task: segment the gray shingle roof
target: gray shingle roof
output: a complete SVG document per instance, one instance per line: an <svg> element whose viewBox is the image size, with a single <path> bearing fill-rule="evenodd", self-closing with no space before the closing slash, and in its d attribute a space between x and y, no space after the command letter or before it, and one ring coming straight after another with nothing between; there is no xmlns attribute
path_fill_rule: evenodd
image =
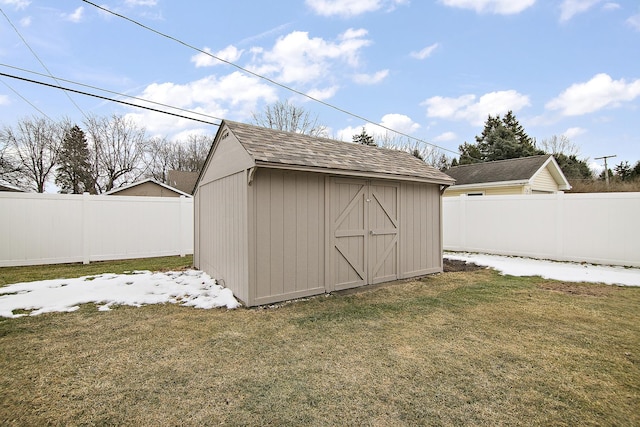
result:
<svg viewBox="0 0 640 427"><path fill-rule="evenodd" d="M221 126L225 124L256 162L277 165L296 166L317 169L321 172L334 171L353 171L427 181L452 185L453 180L448 176L408 153L401 151L368 146L255 126L225 120Z"/></svg>
<svg viewBox="0 0 640 427"><path fill-rule="evenodd" d="M522 181L531 179L533 176L548 159L552 155L540 155L528 157L464 165L453 167L444 172L456 180L456 185L480 184L481 183L513 181Z"/></svg>
<svg viewBox="0 0 640 427"><path fill-rule="evenodd" d="M167 178L167 184L183 192L188 194L192 194L197 180L199 175L198 172L193 172L174 170L169 170Z"/></svg>

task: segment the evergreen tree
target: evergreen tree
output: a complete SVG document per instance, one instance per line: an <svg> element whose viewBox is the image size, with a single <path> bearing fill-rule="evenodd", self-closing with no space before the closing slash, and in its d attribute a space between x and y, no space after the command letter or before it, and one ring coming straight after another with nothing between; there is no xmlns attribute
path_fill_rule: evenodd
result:
<svg viewBox="0 0 640 427"><path fill-rule="evenodd" d="M586 161L578 159L576 155L567 155L563 153L552 153L563 173L568 180L584 179L588 179L592 178L592 172Z"/></svg>
<svg viewBox="0 0 640 427"><path fill-rule="evenodd" d="M80 194L86 191L93 190L92 185L92 178L89 157L89 151L86 138L84 133L76 124L65 133L60 153L59 166L56 172L56 176L55 183L61 187L60 193L65 193Z"/></svg>
<svg viewBox="0 0 640 427"><path fill-rule="evenodd" d="M633 177L633 170L630 165L628 161L623 161L616 165L614 169L615 171L615 175L622 181L630 181Z"/></svg>
<svg viewBox="0 0 640 427"><path fill-rule="evenodd" d="M499 115L493 117L489 115L482 133L480 136L476 136L477 145L481 155L480 160L485 161L491 161L525 157L544 153L536 148L532 139L526 133L511 110L501 119Z"/></svg>
<svg viewBox="0 0 640 427"><path fill-rule="evenodd" d="M373 137L369 135L368 135L364 127L363 126L361 134L360 132L360 134L353 135L353 142L355 143L372 146L376 146L376 144Z"/></svg>
<svg viewBox="0 0 640 427"><path fill-rule="evenodd" d="M460 156L459 160L454 159L451 166L470 164L476 163L482 161L483 155L477 145L465 142L464 144L459 146L458 151L460 152Z"/></svg>

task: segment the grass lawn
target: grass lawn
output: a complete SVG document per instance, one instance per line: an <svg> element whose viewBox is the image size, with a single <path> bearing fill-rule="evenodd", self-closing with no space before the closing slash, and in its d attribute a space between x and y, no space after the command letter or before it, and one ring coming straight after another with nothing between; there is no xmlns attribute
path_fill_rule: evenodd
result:
<svg viewBox="0 0 640 427"><path fill-rule="evenodd" d="M97 262L93 262L89 264L74 263L66 264L11 267L0 267L0 286L16 283L41 280L79 277L104 273L112 273L119 274L136 270L162 271L183 269L193 265L193 255L182 257L177 256Z"/></svg>
<svg viewBox="0 0 640 427"><path fill-rule="evenodd" d="M570 284L536 278L505 277L489 270L444 273L419 280L397 283L357 294L323 296L270 308L201 310L168 304L138 308L122 307L99 313L93 305L84 306L77 312L0 320L0 425L437 425L617 425L640 425L640 289L588 284Z"/></svg>

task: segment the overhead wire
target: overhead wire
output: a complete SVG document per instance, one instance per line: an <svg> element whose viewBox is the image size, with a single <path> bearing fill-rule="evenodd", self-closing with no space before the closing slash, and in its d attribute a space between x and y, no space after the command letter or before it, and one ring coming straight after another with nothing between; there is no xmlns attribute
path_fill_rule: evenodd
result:
<svg viewBox="0 0 640 427"><path fill-rule="evenodd" d="M170 115L176 117L190 120L215 126L219 126L219 123L215 123L166 111L146 106L135 104L118 99L103 96L82 91L75 89L52 84L9 74L0 72L0 76L7 77L27 82L41 85L53 88L80 94L97 98L122 104L134 107L140 108L159 113Z"/></svg>
<svg viewBox="0 0 640 427"><path fill-rule="evenodd" d="M46 70L50 78L52 78L60 86L59 82L56 79L52 74L48 68L29 44L9 18L0 7L0 11L10 25L22 41L44 69ZM88 117L87 115L71 97L68 92L64 91L65 94L70 101L86 119ZM32 105L31 103L28 104ZM39 109L36 110L40 111Z"/></svg>
<svg viewBox="0 0 640 427"><path fill-rule="evenodd" d="M248 74L268 82L281 88L299 95L330 108L386 130L441 150L462 156L462 153L442 147L436 144L429 142L408 134L404 132L393 129L387 126L376 122L365 117L317 98L265 76L245 68L230 61L226 60L177 38L162 32L133 19L88 0L81 0L81 1L102 11L110 14L127 21L144 29L165 38L226 64L236 68ZM477 161L481 161L465 154L464 156Z"/></svg>
<svg viewBox="0 0 640 427"><path fill-rule="evenodd" d="M87 88L119 96L124 97L151 104L180 111L187 113L212 119L222 121L222 118L199 112L178 107L130 95L106 89L91 85L80 83L72 80L56 77L57 81L60 81ZM48 75L30 70L6 64L0 62L0 66L5 67L24 72L37 75L43 77L49 77Z"/></svg>

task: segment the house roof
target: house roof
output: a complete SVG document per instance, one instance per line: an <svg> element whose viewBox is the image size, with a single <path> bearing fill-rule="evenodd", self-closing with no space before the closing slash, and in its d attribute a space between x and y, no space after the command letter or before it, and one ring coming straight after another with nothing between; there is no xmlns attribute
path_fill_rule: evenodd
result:
<svg viewBox="0 0 640 427"><path fill-rule="evenodd" d="M526 183L532 180L538 172L545 167L550 166L550 172L558 183L561 190L567 190L571 188L564 175L552 155L547 154L527 157L463 165L450 168L445 172L450 176L456 180L455 187L459 186L490 183Z"/></svg>
<svg viewBox="0 0 640 427"><path fill-rule="evenodd" d="M168 185L185 193L192 194L196 183L198 178L198 172L194 172L174 170L169 170L167 178Z"/></svg>
<svg viewBox="0 0 640 427"><path fill-rule="evenodd" d="M2 180L0 180L0 191L11 192L25 192L24 190L17 187Z"/></svg>
<svg viewBox="0 0 640 427"><path fill-rule="evenodd" d="M432 182L449 185L453 184L453 179L407 152L363 145L266 128L225 120L220 126L221 131L226 126L233 134L258 166L311 170L326 173L351 174L355 172L393 178Z"/></svg>
<svg viewBox="0 0 640 427"><path fill-rule="evenodd" d="M170 191L172 191L180 195L188 197L192 197L191 195L170 186L166 184L160 182L152 178L148 178L143 180L139 181L117 188L111 190L103 194L110 195L116 194L126 189L136 187L146 183L152 183L162 187Z"/></svg>

